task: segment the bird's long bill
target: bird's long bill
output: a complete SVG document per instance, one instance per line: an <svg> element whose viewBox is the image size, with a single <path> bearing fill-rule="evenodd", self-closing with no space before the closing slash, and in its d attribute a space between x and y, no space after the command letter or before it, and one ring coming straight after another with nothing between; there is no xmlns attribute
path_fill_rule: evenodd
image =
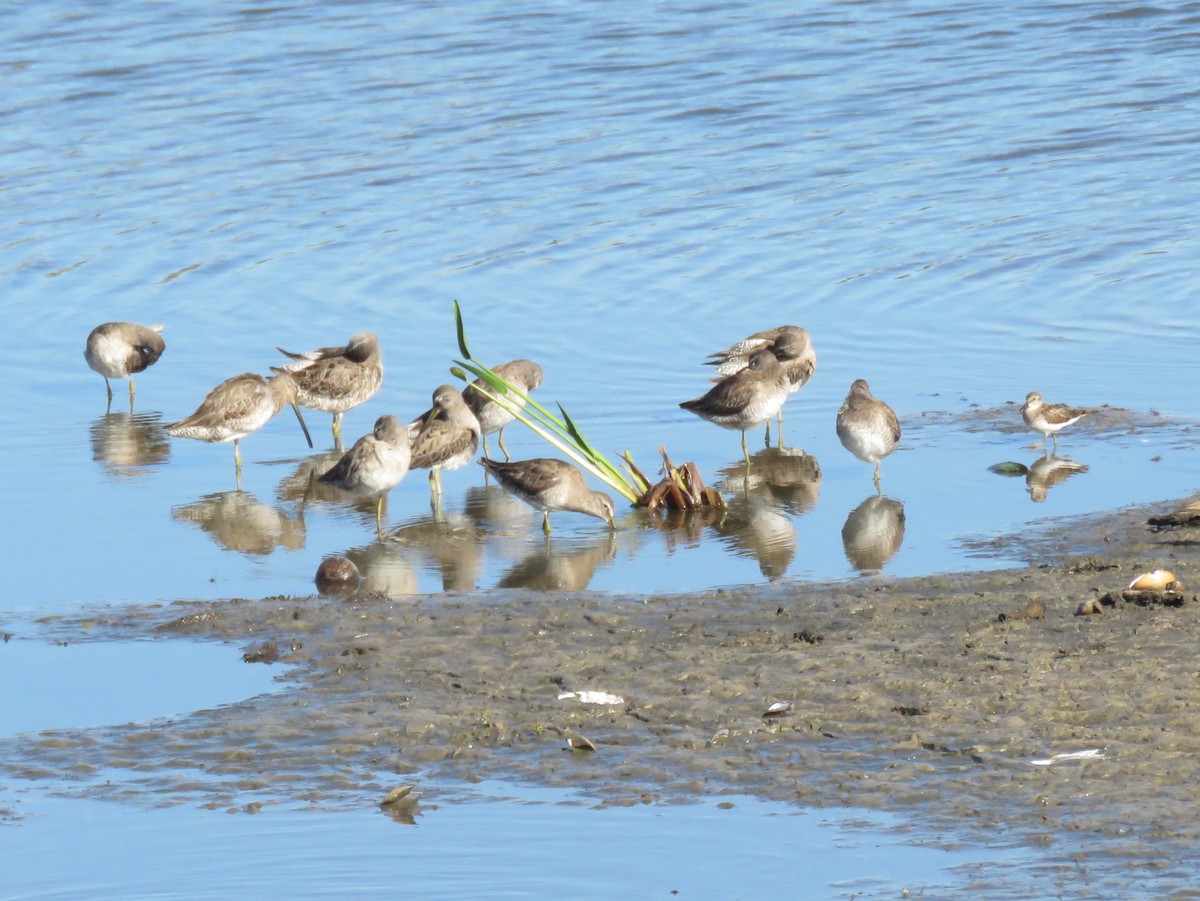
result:
<svg viewBox="0 0 1200 901"><path fill-rule="evenodd" d="M294 411L296 416L303 431L309 447L311 449L314 447L312 439L308 429L300 411L299 407L296 403L292 403L291 406Z"/></svg>

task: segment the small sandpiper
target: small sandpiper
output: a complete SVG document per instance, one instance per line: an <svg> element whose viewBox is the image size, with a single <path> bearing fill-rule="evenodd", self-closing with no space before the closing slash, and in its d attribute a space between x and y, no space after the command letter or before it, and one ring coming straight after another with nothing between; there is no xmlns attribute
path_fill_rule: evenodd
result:
<svg viewBox="0 0 1200 901"><path fill-rule="evenodd" d="M807 329L792 325L785 325L755 333L745 338L726 349L710 355L709 364L717 367L716 372L722 376L731 375L745 368L750 355L757 350L768 349L777 357L788 377L790 393L796 393L810 380L816 370L817 358ZM778 415L780 433L782 429L782 408ZM770 434L770 422L766 424L768 443Z"/></svg>
<svg viewBox="0 0 1200 901"><path fill-rule="evenodd" d="M901 429L894 411L885 403L872 395L868 382L864 379L857 379L853 384L837 415L836 430L842 445L859 459L875 465L874 483L878 492L880 485L880 461L895 450L901 435Z"/></svg>
<svg viewBox="0 0 1200 901"><path fill-rule="evenodd" d="M494 394L497 389L491 387L480 377L463 391L464 399L478 420L481 430L484 457L488 456L486 437L490 434L498 433L498 444L506 459L511 459L503 442L503 429L515 419L514 415L475 388L483 387ZM543 370L537 363L524 359L505 362L492 370L523 394L527 395L542 384ZM526 403L525 397L511 393L506 398L519 408L523 408Z"/></svg>
<svg viewBox="0 0 1200 901"><path fill-rule="evenodd" d="M1042 434L1042 440L1028 446L1032 448L1041 446L1049 438L1053 437L1053 448L1057 448L1057 433L1076 422L1088 413L1086 409L1069 407L1060 403L1046 404L1038 391L1028 393L1021 409L1022 417L1027 427Z"/></svg>
<svg viewBox="0 0 1200 901"><path fill-rule="evenodd" d="M745 434L746 430L768 422L778 414L791 389L789 379L782 365L770 350L765 349L752 352L745 368L724 378L702 397L678 404L681 408L691 411L702 418L724 428L740 430L742 434L742 448L746 463L750 463Z"/></svg>
<svg viewBox="0 0 1200 901"><path fill-rule="evenodd" d="M414 421L408 428L410 434L419 426L411 446L411 469L429 469L431 499L435 503L441 496L440 471L461 468L472 459L479 447L480 426L458 389L450 385L441 385L434 391L432 412L424 422Z"/></svg>
<svg viewBox="0 0 1200 901"><path fill-rule="evenodd" d="M376 421L373 432L358 439L333 467L320 476L319 481L329 483L350 494L362 497L377 495L376 516L378 533L382 538L382 510L386 494L403 480L410 467L411 452L407 427L394 416L384 415Z"/></svg>
<svg viewBox="0 0 1200 901"><path fill-rule="evenodd" d="M611 497L602 492L589 489L583 475L574 465L558 459L538 458L520 461L502 462L491 460L485 457L478 461L509 492L543 513L543 530L548 536L551 531L549 516L550 512L563 511L583 513L602 519L615 531L615 507Z"/></svg>
<svg viewBox="0 0 1200 901"><path fill-rule="evenodd" d="M241 465L239 444L241 439L256 431L277 414L286 403L291 405L304 432L308 445L312 448L312 440L297 404L297 387L292 375L280 372L269 379L255 373L245 373L226 380L211 390L193 414L166 427L170 436L189 438L215 443L233 441L235 449L235 466L240 478Z"/></svg>
<svg viewBox="0 0 1200 901"><path fill-rule="evenodd" d="M132 375L143 371L156 362L165 350L165 343L162 335L163 325L144 326L130 322L108 322L95 327L88 336L84 352L85 359L90 368L104 377L110 405L113 395L109 379L128 378L131 409L134 401L135 389Z"/></svg>
<svg viewBox="0 0 1200 901"><path fill-rule="evenodd" d="M327 347L304 353L295 353L276 347L294 362L272 368L272 372L290 372L297 383L299 405L311 409L332 413L335 444L341 446L341 421L344 413L370 399L379 389L383 376L382 356L377 336L370 332L361 332L352 336L344 347Z"/></svg>

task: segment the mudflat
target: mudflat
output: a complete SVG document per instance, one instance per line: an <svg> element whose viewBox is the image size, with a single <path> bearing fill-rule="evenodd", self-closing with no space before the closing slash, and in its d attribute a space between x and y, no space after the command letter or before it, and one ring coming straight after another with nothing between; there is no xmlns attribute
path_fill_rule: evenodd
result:
<svg viewBox="0 0 1200 901"><path fill-rule="evenodd" d="M9 779L51 779L65 791L157 804L176 803L251 810L275 804L339 807L378 803L397 784L416 781L426 803L439 797L439 785L495 777L574 789L601 804L661 803L748 794L813 806L859 806L901 813L915 841L946 844L984 842L1039 849L1019 877L1058 897L1095 897L1134 886L1190 898L1200 831L1200 606L1192 592L1199 527L1150 530L1146 520L1168 504L1076 520L996 543L1030 561L1020 568L897 580L879 576L823 585L792 581L688 595L648 596L514 592L394 599L383 596L281 597L110 608L43 622L48 635L70 641L154 636L236 642L250 665L279 665L287 686L279 692L171 721L29 735L0 743L0 771ZM1121 593L1141 571L1171 569L1183 586L1175 595L1126 600ZM997 875L980 874L977 889L985 896Z"/></svg>

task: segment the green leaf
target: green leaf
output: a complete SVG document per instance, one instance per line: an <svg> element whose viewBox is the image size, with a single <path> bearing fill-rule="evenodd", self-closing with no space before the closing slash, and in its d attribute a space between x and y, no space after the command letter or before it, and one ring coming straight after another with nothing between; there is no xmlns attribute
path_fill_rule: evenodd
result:
<svg viewBox="0 0 1200 901"><path fill-rule="evenodd" d="M453 303L456 325L457 339L460 351L462 355L469 360L472 358L467 344L464 325L458 300L454 300Z"/></svg>

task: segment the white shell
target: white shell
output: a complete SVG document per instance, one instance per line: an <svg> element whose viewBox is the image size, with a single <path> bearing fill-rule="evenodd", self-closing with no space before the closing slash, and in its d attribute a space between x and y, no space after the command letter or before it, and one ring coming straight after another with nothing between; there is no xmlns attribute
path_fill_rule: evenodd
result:
<svg viewBox="0 0 1200 901"><path fill-rule="evenodd" d="M1173 572L1164 570L1155 570L1155 571L1143 574L1132 581L1128 587L1133 590L1165 590L1172 583L1176 581L1176 577Z"/></svg>
<svg viewBox="0 0 1200 901"><path fill-rule="evenodd" d="M1081 751L1061 753L1045 759L1031 760L1030 763L1036 766L1049 766L1058 763L1071 761L1097 759L1104 759L1105 756L1100 749L1089 749Z"/></svg>
<svg viewBox="0 0 1200 901"><path fill-rule="evenodd" d="M607 692L585 690L576 692L572 691L566 691L558 694L558 700L576 699L583 703L603 705L617 705L624 704L625 700L621 697Z"/></svg>

